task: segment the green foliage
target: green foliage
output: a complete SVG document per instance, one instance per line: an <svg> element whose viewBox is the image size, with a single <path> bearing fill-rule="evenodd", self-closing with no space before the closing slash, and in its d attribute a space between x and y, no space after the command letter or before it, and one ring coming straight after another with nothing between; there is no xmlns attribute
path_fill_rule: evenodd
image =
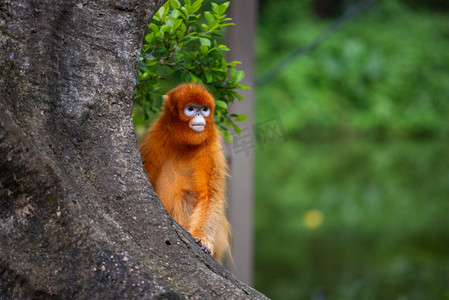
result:
<svg viewBox="0 0 449 300"><path fill-rule="evenodd" d="M255 265L255 287L272 299L322 299L316 295L325 293L327 299L353 300L360 299L448 299L449 293L449 228L447 219L449 187L447 180L449 173L448 144L444 141L423 142L407 141L388 143L355 140L315 143L311 142L303 143L291 140L287 143L267 146L256 155ZM306 222L312 211L319 211L322 216L320 222Z"/></svg>
<svg viewBox="0 0 449 300"><path fill-rule="evenodd" d="M398 138L447 138L449 131L449 86L446 81L449 76L449 39L443 38L449 34L449 23L447 15L430 11L415 11L398 1L380 1L369 10L347 24L314 51L290 63L281 75L268 84L257 89L258 104L256 118L262 122L275 112L282 116L283 124L290 135L302 138L332 138L336 136L366 136L383 139ZM278 0L263 13L274 23L270 24L262 17L257 49L258 61L264 61L259 70L263 73L274 63L294 49L310 41L328 25L328 21L319 21L304 8L304 3L295 3L285 0ZM299 17L281 20L284 10L288 15L298 11ZM274 34L280 25L283 29L283 34Z"/></svg>
<svg viewBox="0 0 449 300"><path fill-rule="evenodd" d="M203 4L203 0L190 1L186 0L184 6L177 0L170 0L156 13L148 26L149 30L145 36L145 43L142 49L138 72L138 81L135 98L136 102L142 106L145 119L149 118L150 114L160 110L159 91L162 87L163 81L170 81L195 82L204 84L214 96L216 100L215 118L217 125L223 130L226 141L231 141L232 137L227 127L231 126L241 132L236 123L247 118L244 114L228 114L228 104L234 102L234 99L244 100L235 90L240 89L249 89L249 87L239 83L244 78L244 72L235 68L241 62L235 61L227 62L223 56L223 52L229 51L228 47L220 42L224 27L233 25L225 13L229 5L229 1L221 4L211 3L211 10L201 11Z"/></svg>

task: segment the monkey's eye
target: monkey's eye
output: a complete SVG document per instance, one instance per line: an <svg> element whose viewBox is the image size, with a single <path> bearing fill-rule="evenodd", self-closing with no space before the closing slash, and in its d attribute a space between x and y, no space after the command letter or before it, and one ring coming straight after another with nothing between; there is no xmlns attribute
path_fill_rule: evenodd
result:
<svg viewBox="0 0 449 300"><path fill-rule="evenodd" d="M193 117L191 116L195 115L196 110L194 106L193 105L189 105L185 107L184 112L188 117Z"/></svg>
<svg viewBox="0 0 449 300"><path fill-rule="evenodd" d="M206 106L205 105L202 109L202 113L204 117L208 117L210 113L210 108Z"/></svg>

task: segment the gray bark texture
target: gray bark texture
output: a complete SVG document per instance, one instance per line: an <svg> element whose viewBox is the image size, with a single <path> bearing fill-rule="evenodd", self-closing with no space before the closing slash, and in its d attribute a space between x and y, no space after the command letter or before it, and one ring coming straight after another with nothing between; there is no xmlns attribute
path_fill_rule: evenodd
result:
<svg viewBox="0 0 449 300"><path fill-rule="evenodd" d="M0 0L0 299L265 299L263 295L239 281L196 245L191 236L168 215L152 189L142 165L131 118L132 104L138 59L146 23L164 0Z"/></svg>

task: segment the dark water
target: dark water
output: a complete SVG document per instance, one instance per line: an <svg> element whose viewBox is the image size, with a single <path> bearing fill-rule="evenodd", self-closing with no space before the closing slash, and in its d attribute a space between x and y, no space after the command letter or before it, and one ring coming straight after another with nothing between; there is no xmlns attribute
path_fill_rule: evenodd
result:
<svg viewBox="0 0 449 300"><path fill-rule="evenodd" d="M293 141L267 147L256 153L256 221L255 285L257 289L274 299L449 299L449 143L439 141L383 143L351 140L340 142L307 144Z"/></svg>

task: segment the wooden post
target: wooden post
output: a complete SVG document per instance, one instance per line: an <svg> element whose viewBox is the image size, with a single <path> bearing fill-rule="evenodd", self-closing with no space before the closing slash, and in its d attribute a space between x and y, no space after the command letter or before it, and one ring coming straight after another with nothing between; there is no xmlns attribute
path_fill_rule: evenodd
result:
<svg viewBox="0 0 449 300"><path fill-rule="evenodd" d="M242 83L250 86L252 90L239 92L245 99L245 101L237 101L229 107L231 112L247 114L248 118L245 122L238 123L242 131L241 137L235 135L233 143L226 145L230 161L231 177L229 187L229 200L230 204L229 217L232 226L233 238L233 251L234 265L227 266L240 280L252 285L253 275L253 161L255 145L255 138L253 133L254 87L254 46L256 30L257 0L232 0L230 6L230 16L236 25L228 28L228 44L231 50L229 54L229 60L237 60L243 62L237 69L245 71L245 78Z"/></svg>

